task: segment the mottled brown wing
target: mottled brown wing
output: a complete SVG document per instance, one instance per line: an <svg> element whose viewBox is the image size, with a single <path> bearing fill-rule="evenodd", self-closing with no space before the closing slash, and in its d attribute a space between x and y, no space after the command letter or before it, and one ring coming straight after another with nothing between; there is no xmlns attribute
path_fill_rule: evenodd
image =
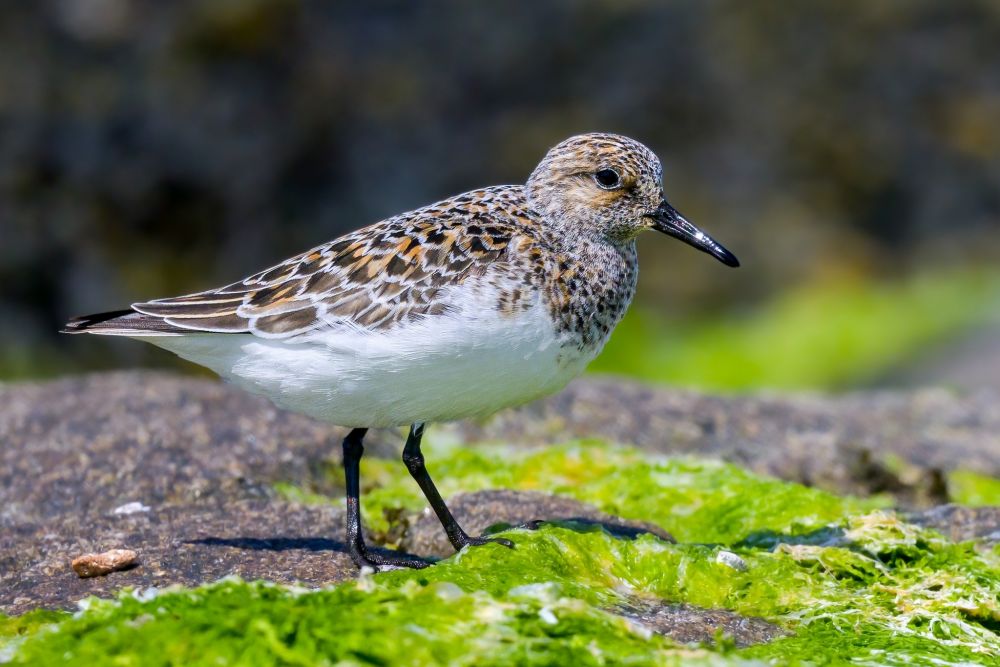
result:
<svg viewBox="0 0 1000 667"><path fill-rule="evenodd" d="M504 256L515 230L485 213L451 208L391 219L345 236L233 284L221 288L190 295L134 304L135 311L162 318L170 325L195 331L230 333L249 333L268 338L287 338L322 329L344 327L377 330L444 312L448 306L441 297L443 288L461 283L466 277Z"/></svg>

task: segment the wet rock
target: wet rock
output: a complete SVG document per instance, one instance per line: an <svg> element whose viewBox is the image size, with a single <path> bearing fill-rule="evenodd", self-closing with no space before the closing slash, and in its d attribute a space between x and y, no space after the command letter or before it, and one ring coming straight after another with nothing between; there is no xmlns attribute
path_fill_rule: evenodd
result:
<svg viewBox="0 0 1000 667"><path fill-rule="evenodd" d="M177 584L194 586L230 575L318 587L356 577L357 571L340 542L343 511L340 507L306 506L271 500L240 500L223 509L196 505L155 507L149 512L122 516L109 515L94 517L83 525L78 518L70 514L40 523L21 523L0 535L0 612L16 615L37 607L73 609L77 601L90 595L112 597L123 587L161 587ZM88 552L100 552L123 543L142 551L138 566L96 578L81 579L67 564L74 556Z"/></svg>
<svg viewBox="0 0 1000 667"><path fill-rule="evenodd" d="M471 535L478 535L492 527L522 526L535 527L541 522L566 522L598 526L617 537L632 539L642 534L650 533L669 541L674 540L666 531L652 523L624 519L607 514L592 506L570 498L535 492L500 489L455 495L448 500L448 506L459 523ZM423 555L445 557L454 553L435 514L429 508L410 522L400 543L404 550Z"/></svg>
<svg viewBox="0 0 1000 667"><path fill-rule="evenodd" d="M705 609L685 604L673 604L639 599L610 610L654 632L668 637L677 642L687 644L715 644L720 632L741 648L770 641L791 634L780 627L763 619L742 616L734 612L720 609Z"/></svg>
<svg viewBox="0 0 1000 667"><path fill-rule="evenodd" d="M274 481L289 481L330 495L338 494L341 429L277 409L267 401L215 381L146 372L89 375L47 383L0 386L0 526L4 527L12 516L38 519L70 511L79 514L101 513L135 501L147 505L193 499L218 502L267 496ZM432 426L470 443L495 439L528 446L583 437L600 437L662 453L716 456L759 472L843 493L892 492L904 506L930 506L948 501L942 474L958 466L1000 477L1000 395L987 389L964 397L941 391L863 393L840 396L711 396L617 380L588 378L573 383L558 395L498 415L484 423ZM404 436L392 430L372 432L366 439L366 455L398 457Z"/></svg>
<svg viewBox="0 0 1000 667"><path fill-rule="evenodd" d="M461 437L471 442L492 439L534 445L585 437L597 437L638 446L656 452L718 457L761 473L841 493L861 494L890 493L904 506L928 507L948 501L943 473L959 467L1000 477L1000 392L988 388L964 396L936 389L907 392L860 392L836 396L797 394L714 396L688 391L660 388L623 380L586 378L572 383L563 392L515 410L507 411L482 424L456 425Z"/></svg>
<svg viewBox="0 0 1000 667"><path fill-rule="evenodd" d="M307 506L285 501L272 490L274 482L287 481L338 496L341 429L275 409L269 402L213 381L153 373L120 373L0 387L0 580L0 611L13 615L38 607L71 608L86 595L111 596L124 587L198 585L231 575L321 587L358 575L342 544L343 510L340 506ZM525 512L501 513L497 502L475 515L489 522L562 517L608 520L608 516L574 502L550 498L545 506L558 512L540 512L538 500L518 505ZM138 566L97 578L81 579L66 565L79 554L102 552L126 545L141 552ZM366 455L397 457L403 440L399 433L374 431L366 443ZM442 534L434 521L435 536Z"/></svg>
<svg viewBox="0 0 1000 667"><path fill-rule="evenodd" d="M136 372L82 376L48 383L0 384L0 612L20 613L36 607L72 607L78 599L92 594L107 597L127 586L198 585L230 574L320 587L357 575L340 542L343 522L341 506L305 506L283 500L271 489L283 481L338 497L341 429L276 409L269 402L214 381L160 373ZM574 383L561 395L500 415L486 423L435 427L467 440L498 439L529 445L591 435L634 444L655 452L715 455L782 478L860 493L894 484L902 501L928 502L936 496L919 485L956 465L996 476L1000 471L1000 401L986 392L964 397L938 392L820 397L712 397L609 380L586 380ZM518 524L538 519L595 522L626 539L646 530L666 537L658 527L617 519L573 500L540 494L495 491L452 498L452 508L472 533L498 523ZM967 534L995 541L996 515L989 510L946 508L916 518L962 540ZM141 552L139 566L93 579L79 579L67 565L74 557L125 546ZM436 518L429 514L404 524L403 546L420 555L451 554ZM396 431L373 431L366 442L366 455L397 458L404 437ZM905 462L907 473L883 463L889 453Z"/></svg>
<svg viewBox="0 0 1000 667"><path fill-rule="evenodd" d="M38 384L0 385L0 530L16 522L39 521L68 514L80 517L103 515L117 508L198 502L223 507L231 501L272 497L271 482L288 480L337 495L341 442L346 430L277 409L266 400L214 381L160 373L139 372L93 375ZM367 454L395 456L403 441L395 432L375 432L365 442Z"/></svg>
<svg viewBox="0 0 1000 667"><path fill-rule="evenodd" d="M910 522L936 530L953 541L976 541L987 547L1000 543L1000 506L982 507L966 507L955 505L944 505L919 512L910 513L905 517Z"/></svg>

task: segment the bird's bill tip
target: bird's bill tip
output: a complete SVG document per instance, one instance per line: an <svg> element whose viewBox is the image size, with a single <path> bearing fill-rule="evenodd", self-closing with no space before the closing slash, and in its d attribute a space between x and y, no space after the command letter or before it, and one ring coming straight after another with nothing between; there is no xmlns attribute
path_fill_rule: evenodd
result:
<svg viewBox="0 0 1000 667"><path fill-rule="evenodd" d="M690 222L665 201L660 204L655 212L649 215L653 222L652 228L682 241L714 257L725 265L735 268L740 266L740 262L734 254Z"/></svg>
<svg viewBox="0 0 1000 667"><path fill-rule="evenodd" d="M721 262L727 266L734 268L738 268L740 265L738 258L732 253L720 245L717 245L717 252L709 252Z"/></svg>

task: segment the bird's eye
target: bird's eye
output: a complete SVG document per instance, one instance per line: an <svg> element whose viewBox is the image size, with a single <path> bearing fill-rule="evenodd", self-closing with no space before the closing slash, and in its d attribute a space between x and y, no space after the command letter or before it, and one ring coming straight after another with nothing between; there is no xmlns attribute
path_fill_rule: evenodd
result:
<svg viewBox="0 0 1000 667"><path fill-rule="evenodd" d="M621 178L618 172L613 169L603 169L596 172L594 176L595 180L599 187L606 189L613 189L617 187L621 184Z"/></svg>

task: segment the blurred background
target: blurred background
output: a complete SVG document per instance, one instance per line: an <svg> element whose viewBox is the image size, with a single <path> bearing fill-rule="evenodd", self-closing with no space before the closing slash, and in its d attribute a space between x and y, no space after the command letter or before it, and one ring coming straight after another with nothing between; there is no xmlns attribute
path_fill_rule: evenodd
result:
<svg viewBox="0 0 1000 667"><path fill-rule="evenodd" d="M200 372L162 351L132 341L60 336L56 332L68 317L227 283L352 229L476 186L522 182L549 146L576 132L613 130L649 144L664 160L666 193L676 207L739 255L744 267L734 271L687 247L651 233L641 238L640 296L593 370L709 389L819 389L936 384L961 388L1000 384L1000 3L990 1L754 2L731 0L484 3L326 3L289 0L43 0L0 4L0 379L32 378L127 366L171 367Z"/></svg>

